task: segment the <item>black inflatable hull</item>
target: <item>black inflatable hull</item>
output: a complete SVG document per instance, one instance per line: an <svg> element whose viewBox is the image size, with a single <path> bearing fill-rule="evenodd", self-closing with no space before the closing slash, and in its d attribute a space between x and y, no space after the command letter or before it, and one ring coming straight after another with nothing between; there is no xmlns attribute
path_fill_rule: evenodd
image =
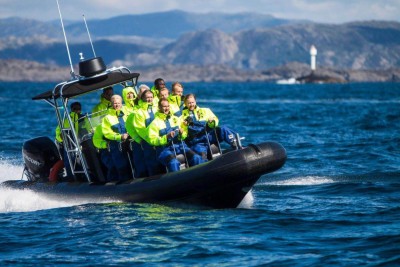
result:
<svg viewBox="0 0 400 267"><path fill-rule="evenodd" d="M118 184L104 184L69 182L52 183L32 182L20 180L3 182L2 186L14 189L28 189L58 200L93 200L97 201L112 200L128 202L157 203L176 201L216 208L236 208L248 192L262 175L275 171L282 167L286 160L286 151L281 145L273 142L266 142L256 145L250 145L243 149L229 152L209 162L177 172L141 179L137 179Z"/></svg>

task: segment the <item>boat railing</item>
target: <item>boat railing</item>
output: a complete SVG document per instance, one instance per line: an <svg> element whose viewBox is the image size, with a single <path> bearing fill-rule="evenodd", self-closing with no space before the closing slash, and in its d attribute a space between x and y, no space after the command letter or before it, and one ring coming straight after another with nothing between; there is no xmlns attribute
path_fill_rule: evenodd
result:
<svg viewBox="0 0 400 267"><path fill-rule="evenodd" d="M207 132L206 125L205 127L205 135L207 140L208 148L209 146L210 155L211 159L213 159L222 155L222 151L220 143L218 139L218 137L217 133L216 128L213 129L217 145L218 146L211 144L208 133Z"/></svg>
<svg viewBox="0 0 400 267"><path fill-rule="evenodd" d="M126 153L129 163L132 174L132 178L133 176L135 179L134 171L135 173L134 163L132 157L132 153L129 153L133 151L133 147L132 147L130 142L128 141L123 141L125 142L120 142L118 145L119 149L122 153Z"/></svg>
<svg viewBox="0 0 400 267"><path fill-rule="evenodd" d="M182 170L188 168L189 166L186 153L185 150L185 146L182 140L180 140L180 142L182 146L183 154L178 154L177 153L175 148L175 144L172 140L172 145L175 157L180 163L180 170ZM183 155L181 156L179 155ZM181 157L183 156L183 158Z"/></svg>

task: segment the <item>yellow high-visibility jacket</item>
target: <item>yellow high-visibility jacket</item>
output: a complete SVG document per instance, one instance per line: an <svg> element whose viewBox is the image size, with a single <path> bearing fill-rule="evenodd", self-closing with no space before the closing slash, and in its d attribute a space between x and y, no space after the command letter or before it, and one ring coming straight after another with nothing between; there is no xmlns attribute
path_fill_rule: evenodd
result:
<svg viewBox="0 0 400 267"><path fill-rule="evenodd" d="M98 125L95 130L93 136L93 143L96 148L101 149L106 149L108 145L108 141L104 138L104 136L102 132L102 128L101 125Z"/></svg>
<svg viewBox="0 0 400 267"><path fill-rule="evenodd" d="M179 140L184 140L187 136L187 126L183 122L181 118L173 115L167 115L163 113L157 112L154 120L152 121L147 130L147 137L146 141L153 146L158 146L167 145L171 140L168 139L167 136L168 133L179 128L181 128L183 131L182 135L177 135L173 138ZM170 122L168 128L166 121Z"/></svg>
<svg viewBox="0 0 400 267"><path fill-rule="evenodd" d="M197 121L206 122L210 128L214 128L218 126L219 122L218 117L208 108L201 108L197 106L196 107L193 111L193 113ZM188 110L190 109L184 108L182 112L182 118L185 119L191 115L191 112ZM213 119L214 121L210 123L208 121L209 119Z"/></svg>
<svg viewBox="0 0 400 267"><path fill-rule="evenodd" d="M108 114L103 118L101 124L102 132L105 138L109 140L117 141L121 141L121 137L123 133L127 133L126 132L125 124L127 117L122 110L118 111L112 108L108 110ZM122 118L124 122L122 126L118 118Z"/></svg>

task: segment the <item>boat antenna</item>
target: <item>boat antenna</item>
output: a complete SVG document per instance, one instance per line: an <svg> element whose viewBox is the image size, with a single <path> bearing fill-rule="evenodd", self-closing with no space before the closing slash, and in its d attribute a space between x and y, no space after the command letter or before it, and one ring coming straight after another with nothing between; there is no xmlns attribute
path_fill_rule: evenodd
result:
<svg viewBox="0 0 400 267"><path fill-rule="evenodd" d="M83 18L85 24L89 39L92 49L94 56L95 58L96 56L96 55L93 44L89 30L85 17L84 13L83 16L82 14Z"/></svg>
<svg viewBox="0 0 400 267"><path fill-rule="evenodd" d="M71 69L70 75L71 73L71 78L74 79L75 77L75 75L73 67L71 58L68 44L66 35L64 26L61 12L59 2L60 1L56 0L58 8L61 24L64 36L66 47L68 55L70 65Z"/></svg>

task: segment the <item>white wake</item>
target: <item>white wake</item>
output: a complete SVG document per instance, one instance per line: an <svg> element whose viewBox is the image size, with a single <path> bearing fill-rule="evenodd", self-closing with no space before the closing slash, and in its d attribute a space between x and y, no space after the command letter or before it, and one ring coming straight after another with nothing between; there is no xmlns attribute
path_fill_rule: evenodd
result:
<svg viewBox="0 0 400 267"><path fill-rule="evenodd" d="M252 207L254 203L254 197L252 191L250 190L246 195L238 206L238 208L245 208L247 209L252 208Z"/></svg>
<svg viewBox="0 0 400 267"><path fill-rule="evenodd" d="M0 185L0 213L13 212L25 212L57 208L75 206L90 203L104 203L106 201L80 200L82 201L59 201L47 198L30 190L17 190L6 188ZM22 175L23 169L23 165L16 165L3 160L0 164L0 184L5 181L10 180L20 180ZM238 207L241 208L252 208L254 201L252 191L249 191Z"/></svg>
<svg viewBox="0 0 400 267"><path fill-rule="evenodd" d="M90 201L58 201L47 198L29 190L16 190L10 189L0 186L0 213L11 212L24 212L48 209L73 206L90 203ZM20 180L22 175L23 170L23 166L15 165L6 161L2 161L0 164L0 183L9 180Z"/></svg>
<svg viewBox="0 0 400 267"><path fill-rule="evenodd" d="M275 181L271 181L263 183L261 184L265 185L286 186L302 186L317 185L335 183L335 182L332 178L328 177L320 176L306 176L302 177L296 177L285 180Z"/></svg>

